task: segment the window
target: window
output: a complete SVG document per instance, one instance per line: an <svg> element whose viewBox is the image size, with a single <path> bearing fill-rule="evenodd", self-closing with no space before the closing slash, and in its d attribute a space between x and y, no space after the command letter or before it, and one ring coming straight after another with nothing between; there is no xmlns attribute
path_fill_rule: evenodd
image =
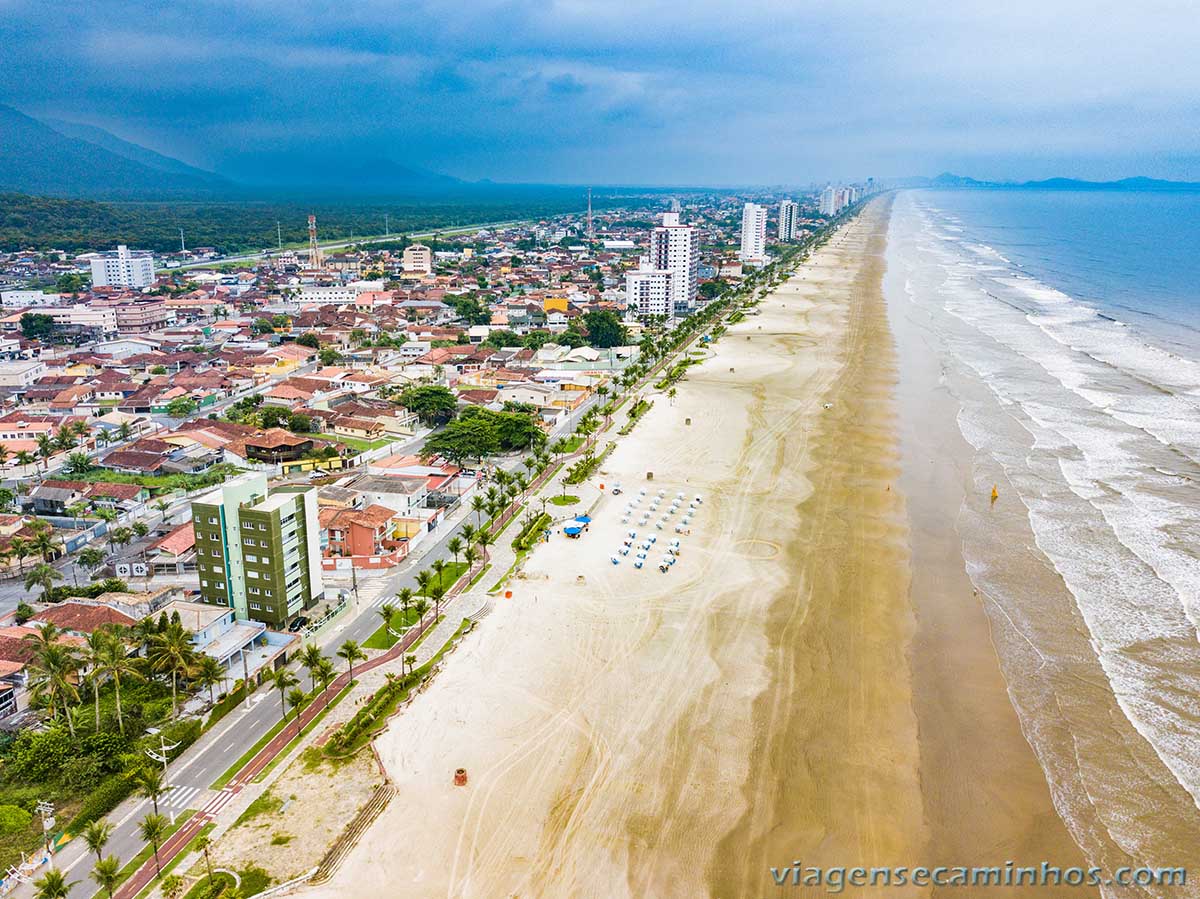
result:
<svg viewBox="0 0 1200 899"><path fill-rule="evenodd" d="M248 605L251 610L261 610L262 606L258 603L253 603L253 602Z"/></svg>
<svg viewBox="0 0 1200 899"><path fill-rule="evenodd" d="M267 589L263 591L263 592L265 596L273 596L273 591L269 589Z"/></svg>
<svg viewBox="0 0 1200 899"><path fill-rule="evenodd" d="M261 592L259 588L255 587L248 587L248 593L253 594L258 594Z"/></svg>
<svg viewBox="0 0 1200 899"><path fill-rule="evenodd" d="M246 574L248 578L255 579L259 578L259 572L252 570L247 570Z"/></svg>
<svg viewBox="0 0 1200 899"><path fill-rule="evenodd" d="M214 525L218 524L218 519L215 517L210 517L208 521L208 523Z"/></svg>
<svg viewBox="0 0 1200 899"><path fill-rule="evenodd" d="M265 564L269 565L271 561L270 557L263 556L261 560L262 563Z"/></svg>
<svg viewBox="0 0 1200 899"><path fill-rule="evenodd" d="M245 554L245 561L251 563L256 563L258 560L256 556L251 554Z"/></svg>
<svg viewBox="0 0 1200 899"><path fill-rule="evenodd" d="M207 580L201 580L201 586L204 587L208 587L209 585Z"/></svg>
<svg viewBox="0 0 1200 899"><path fill-rule="evenodd" d="M218 583L215 585L216 589L224 590L225 589L225 585L222 581L222 583Z"/></svg>

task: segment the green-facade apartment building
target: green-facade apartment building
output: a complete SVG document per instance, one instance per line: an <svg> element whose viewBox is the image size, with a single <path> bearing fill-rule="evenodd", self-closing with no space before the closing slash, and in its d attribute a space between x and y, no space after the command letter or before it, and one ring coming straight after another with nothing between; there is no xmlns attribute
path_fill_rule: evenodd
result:
<svg viewBox="0 0 1200 899"><path fill-rule="evenodd" d="M316 487L290 486L268 489L266 474L251 474L230 481L192 502L201 600L210 603L234 608L237 618L264 622L271 628L282 629L294 616L318 602L323 596Z"/></svg>

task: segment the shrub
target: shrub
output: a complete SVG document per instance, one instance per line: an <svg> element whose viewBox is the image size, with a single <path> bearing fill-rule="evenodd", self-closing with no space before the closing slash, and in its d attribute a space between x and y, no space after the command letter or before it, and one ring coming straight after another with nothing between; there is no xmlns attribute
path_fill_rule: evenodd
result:
<svg viewBox="0 0 1200 899"><path fill-rule="evenodd" d="M0 805L0 833L12 833L26 829L32 821L32 813L16 805Z"/></svg>
<svg viewBox="0 0 1200 899"><path fill-rule="evenodd" d="M102 782L90 793L66 829L70 832L76 833L87 824L103 817L108 814L133 792L134 786L132 779L124 774L112 775Z"/></svg>

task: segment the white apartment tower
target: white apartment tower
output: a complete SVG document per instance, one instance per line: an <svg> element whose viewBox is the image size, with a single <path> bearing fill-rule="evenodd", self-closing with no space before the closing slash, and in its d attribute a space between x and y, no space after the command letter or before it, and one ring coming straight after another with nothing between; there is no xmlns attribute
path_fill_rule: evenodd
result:
<svg viewBox="0 0 1200 899"><path fill-rule="evenodd" d="M100 287L106 286L139 289L152 285L155 281L153 255L144 251L130 251L126 245L119 245L115 253L106 253L91 258L92 280L93 286Z"/></svg>
<svg viewBox="0 0 1200 899"><path fill-rule="evenodd" d="M744 262L764 262L766 257L766 235L767 213L766 207L751 203L745 203L743 210L741 237L741 247L739 258Z"/></svg>
<svg viewBox="0 0 1200 899"><path fill-rule="evenodd" d="M823 215L830 216L835 215L837 211L837 192L830 184L820 193L819 206L819 212Z"/></svg>
<svg viewBox="0 0 1200 899"><path fill-rule="evenodd" d="M778 240L787 241L795 240L797 236L799 216L799 204L789 199L783 199L780 205L778 227Z"/></svg>
<svg viewBox="0 0 1200 899"><path fill-rule="evenodd" d="M651 232L647 259L652 270L666 271L670 273L670 309L667 313L677 316L686 316L695 309L698 290L699 250L698 237L694 228L680 223L678 211L663 213L662 224Z"/></svg>
<svg viewBox="0 0 1200 899"><path fill-rule="evenodd" d="M631 311L639 317L658 316L671 317L673 312L672 293L672 272L654 268L648 257L642 257L638 269L626 272L626 301Z"/></svg>

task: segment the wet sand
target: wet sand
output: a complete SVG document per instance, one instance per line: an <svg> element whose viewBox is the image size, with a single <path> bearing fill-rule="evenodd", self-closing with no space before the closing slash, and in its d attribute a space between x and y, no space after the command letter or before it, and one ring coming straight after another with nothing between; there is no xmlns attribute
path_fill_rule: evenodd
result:
<svg viewBox="0 0 1200 899"><path fill-rule="evenodd" d="M775 885L769 868L791 865L1000 864L1009 858L1079 864L1004 690L983 613L964 575L950 521L966 487L960 446L933 427L940 406L921 401L929 371L905 382L897 373L920 360L898 359L881 289L889 203L875 202L718 343L711 358L690 370L673 403L663 396L605 463L605 482L705 496L677 565L667 574L608 561L629 526L618 522L624 498L602 498L589 533L580 541L553 540L529 558L525 577L376 745L399 793L327 886L306 892L314 896L715 896L828 895ZM472 775L468 788L451 787L450 771L462 764ZM930 891L896 887L857 895L931 895Z"/></svg>

